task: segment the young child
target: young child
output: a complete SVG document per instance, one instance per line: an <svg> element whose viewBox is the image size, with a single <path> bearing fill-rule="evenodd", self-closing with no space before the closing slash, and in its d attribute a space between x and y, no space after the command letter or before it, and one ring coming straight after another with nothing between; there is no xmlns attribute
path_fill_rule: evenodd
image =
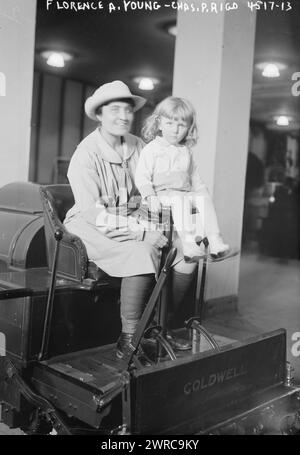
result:
<svg viewBox="0 0 300 455"><path fill-rule="evenodd" d="M182 243L184 255L191 258L199 255L203 252L196 243L197 238L208 237L210 253L214 258L222 257L229 250L229 246L225 244L221 236L215 211L212 200L205 185L200 178L198 168L191 153L191 147L195 145L197 140L197 130L193 106L186 99L174 97L168 97L158 104L153 113L146 121L142 133L148 143L143 149L141 153L135 176L135 182L143 198L149 205L151 212L159 212L162 205L171 206L173 221ZM192 209L196 209L197 213L192 216Z"/></svg>

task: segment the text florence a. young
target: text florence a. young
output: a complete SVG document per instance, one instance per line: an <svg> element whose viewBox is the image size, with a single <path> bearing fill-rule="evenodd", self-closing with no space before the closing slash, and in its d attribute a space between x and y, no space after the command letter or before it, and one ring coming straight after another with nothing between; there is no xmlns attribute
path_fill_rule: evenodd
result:
<svg viewBox="0 0 300 455"><path fill-rule="evenodd" d="M84 1L80 2L76 1L64 1L46 0L46 9L49 10L55 8L58 10L69 10L76 11L97 10L103 10L104 6L103 1Z"/></svg>

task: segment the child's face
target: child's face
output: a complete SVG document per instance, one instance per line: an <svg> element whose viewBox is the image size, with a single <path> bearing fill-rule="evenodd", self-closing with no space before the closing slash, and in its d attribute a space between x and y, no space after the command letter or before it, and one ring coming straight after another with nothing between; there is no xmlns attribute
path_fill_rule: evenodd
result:
<svg viewBox="0 0 300 455"><path fill-rule="evenodd" d="M188 123L180 119L170 118L162 116L159 121L159 127L161 131L163 138L172 145L176 145L180 144L187 134L189 126Z"/></svg>

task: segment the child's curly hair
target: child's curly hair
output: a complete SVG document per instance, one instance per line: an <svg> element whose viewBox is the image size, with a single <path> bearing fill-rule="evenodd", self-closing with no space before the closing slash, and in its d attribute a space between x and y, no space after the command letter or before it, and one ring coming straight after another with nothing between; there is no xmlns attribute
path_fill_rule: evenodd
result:
<svg viewBox="0 0 300 455"><path fill-rule="evenodd" d="M159 121L162 116L172 119L185 121L189 125L187 134L181 142L184 145L191 147L196 144L198 136L197 134L196 117L195 111L191 103L187 99L170 96L161 101L156 107L153 113L146 120L142 130L142 135L146 142L153 140L158 135L160 135Z"/></svg>

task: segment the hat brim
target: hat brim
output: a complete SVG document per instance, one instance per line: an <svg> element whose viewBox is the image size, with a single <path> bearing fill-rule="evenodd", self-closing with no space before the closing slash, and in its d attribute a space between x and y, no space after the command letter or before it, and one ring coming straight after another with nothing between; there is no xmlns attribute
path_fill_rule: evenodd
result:
<svg viewBox="0 0 300 455"><path fill-rule="evenodd" d="M96 97L92 96L87 99L85 103L85 110L86 114L89 118L93 120L98 121L98 119L96 113L97 109L102 106L106 104L115 100L128 99L132 99L134 103L134 106L133 111L135 112L142 108L145 104L147 101L146 99L140 96L136 95L133 95L129 96L117 96L113 98L112 97L105 99L102 98L101 101Z"/></svg>

